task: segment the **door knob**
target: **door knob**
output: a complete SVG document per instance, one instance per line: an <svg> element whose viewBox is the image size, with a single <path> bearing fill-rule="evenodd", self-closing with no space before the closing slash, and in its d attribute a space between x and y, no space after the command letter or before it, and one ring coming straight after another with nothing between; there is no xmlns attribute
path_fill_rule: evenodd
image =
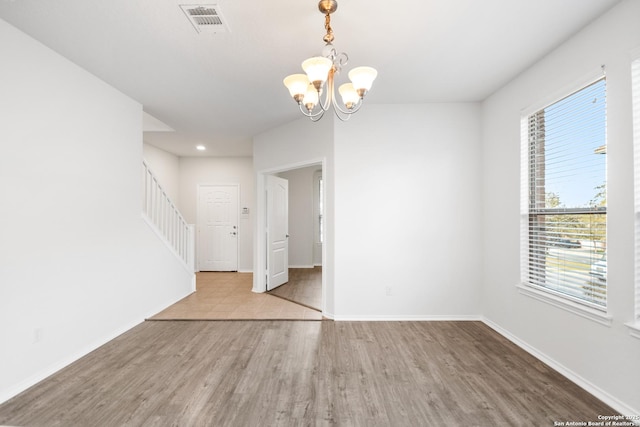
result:
<svg viewBox="0 0 640 427"><path fill-rule="evenodd" d="M234 232L230 232L231 235L235 235L238 233Z"/></svg>

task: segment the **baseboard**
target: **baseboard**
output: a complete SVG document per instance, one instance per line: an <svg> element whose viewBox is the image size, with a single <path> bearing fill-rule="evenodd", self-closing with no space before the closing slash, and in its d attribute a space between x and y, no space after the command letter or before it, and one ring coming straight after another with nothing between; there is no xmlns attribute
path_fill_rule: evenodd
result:
<svg viewBox="0 0 640 427"><path fill-rule="evenodd" d="M145 321L142 319L133 321L109 334L67 357L60 360L39 371L22 381L6 390L0 391L0 404L14 397L83 357L105 344ZM193 292L189 292L176 298L172 303L165 304L155 309L149 310L150 315L145 317L150 317L160 312L166 308L181 300ZM195 290L195 274L192 282Z"/></svg>
<svg viewBox="0 0 640 427"><path fill-rule="evenodd" d="M528 344L490 320L483 317L481 321L498 333L522 349L547 365L573 382L617 411L619 414L628 416L640 414L640 410L632 408L576 373L547 355Z"/></svg>
<svg viewBox="0 0 640 427"><path fill-rule="evenodd" d="M164 303L156 308L148 311L149 315L145 316L145 320L150 318L161 312L167 308L177 303L183 299L196 292L196 281L195 274L192 283L193 288L188 292L172 300L168 303Z"/></svg>
<svg viewBox="0 0 640 427"><path fill-rule="evenodd" d="M85 356L105 344L133 328L145 320L139 320L131 323L123 327L119 328L114 332L101 339L96 341L71 355L60 360L39 371L31 376L6 390L3 390L0 394L0 404L5 402L14 397L64 368Z"/></svg>
<svg viewBox="0 0 640 427"><path fill-rule="evenodd" d="M322 314L323 318L330 320L335 320L335 315L333 313L329 313L325 311L323 311Z"/></svg>
<svg viewBox="0 0 640 427"><path fill-rule="evenodd" d="M315 267L312 265L289 265L289 268L306 269L312 269Z"/></svg>
<svg viewBox="0 0 640 427"><path fill-rule="evenodd" d="M334 315L333 319L337 321L482 321L482 317L478 315Z"/></svg>
<svg viewBox="0 0 640 427"><path fill-rule="evenodd" d="M253 271L254 270L238 270L238 273L251 273L252 275Z"/></svg>

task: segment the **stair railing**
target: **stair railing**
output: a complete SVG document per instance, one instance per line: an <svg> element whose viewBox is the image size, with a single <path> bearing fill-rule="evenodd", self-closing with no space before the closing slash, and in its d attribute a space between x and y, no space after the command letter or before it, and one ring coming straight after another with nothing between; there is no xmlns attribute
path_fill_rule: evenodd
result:
<svg viewBox="0 0 640 427"><path fill-rule="evenodd" d="M149 167L143 159L143 188L142 209L143 217L152 228L172 251L185 265L191 272L195 271L195 233L193 225L188 224L160 184L158 180Z"/></svg>

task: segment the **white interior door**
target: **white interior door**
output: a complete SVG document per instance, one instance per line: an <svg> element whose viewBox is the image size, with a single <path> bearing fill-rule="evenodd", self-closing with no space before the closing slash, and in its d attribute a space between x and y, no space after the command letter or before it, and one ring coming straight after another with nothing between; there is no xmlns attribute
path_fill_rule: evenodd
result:
<svg viewBox="0 0 640 427"><path fill-rule="evenodd" d="M198 193L198 265L199 271L238 271L238 187L231 185L200 185Z"/></svg>
<svg viewBox="0 0 640 427"><path fill-rule="evenodd" d="M267 208L266 212L267 236L267 290L271 290L289 281L288 280L288 180L274 176L266 175L266 192Z"/></svg>

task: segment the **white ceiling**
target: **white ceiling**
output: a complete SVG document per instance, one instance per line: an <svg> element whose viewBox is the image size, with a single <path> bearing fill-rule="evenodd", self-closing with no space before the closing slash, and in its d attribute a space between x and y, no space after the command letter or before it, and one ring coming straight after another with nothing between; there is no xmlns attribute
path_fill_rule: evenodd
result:
<svg viewBox="0 0 640 427"><path fill-rule="evenodd" d="M145 132L144 141L181 156L251 156L253 135L299 118L300 112L281 81L286 75L299 72L302 60L320 53L323 46L324 18L317 8L317 0L220 0L207 2L195 0L4 0L0 4L0 17L141 103L145 112L159 120L172 131ZM349 54L350 61L346 68L366 64L378 69L379 74L365 104L481 101L620 0L396 0L386 3L368 0L340 0L338 10L331 16L336 48ZM231 31L217 34L197 33L180 8L180 4L218 4ZM208 147L204 155L194 150L197 143Z"/></svg>

